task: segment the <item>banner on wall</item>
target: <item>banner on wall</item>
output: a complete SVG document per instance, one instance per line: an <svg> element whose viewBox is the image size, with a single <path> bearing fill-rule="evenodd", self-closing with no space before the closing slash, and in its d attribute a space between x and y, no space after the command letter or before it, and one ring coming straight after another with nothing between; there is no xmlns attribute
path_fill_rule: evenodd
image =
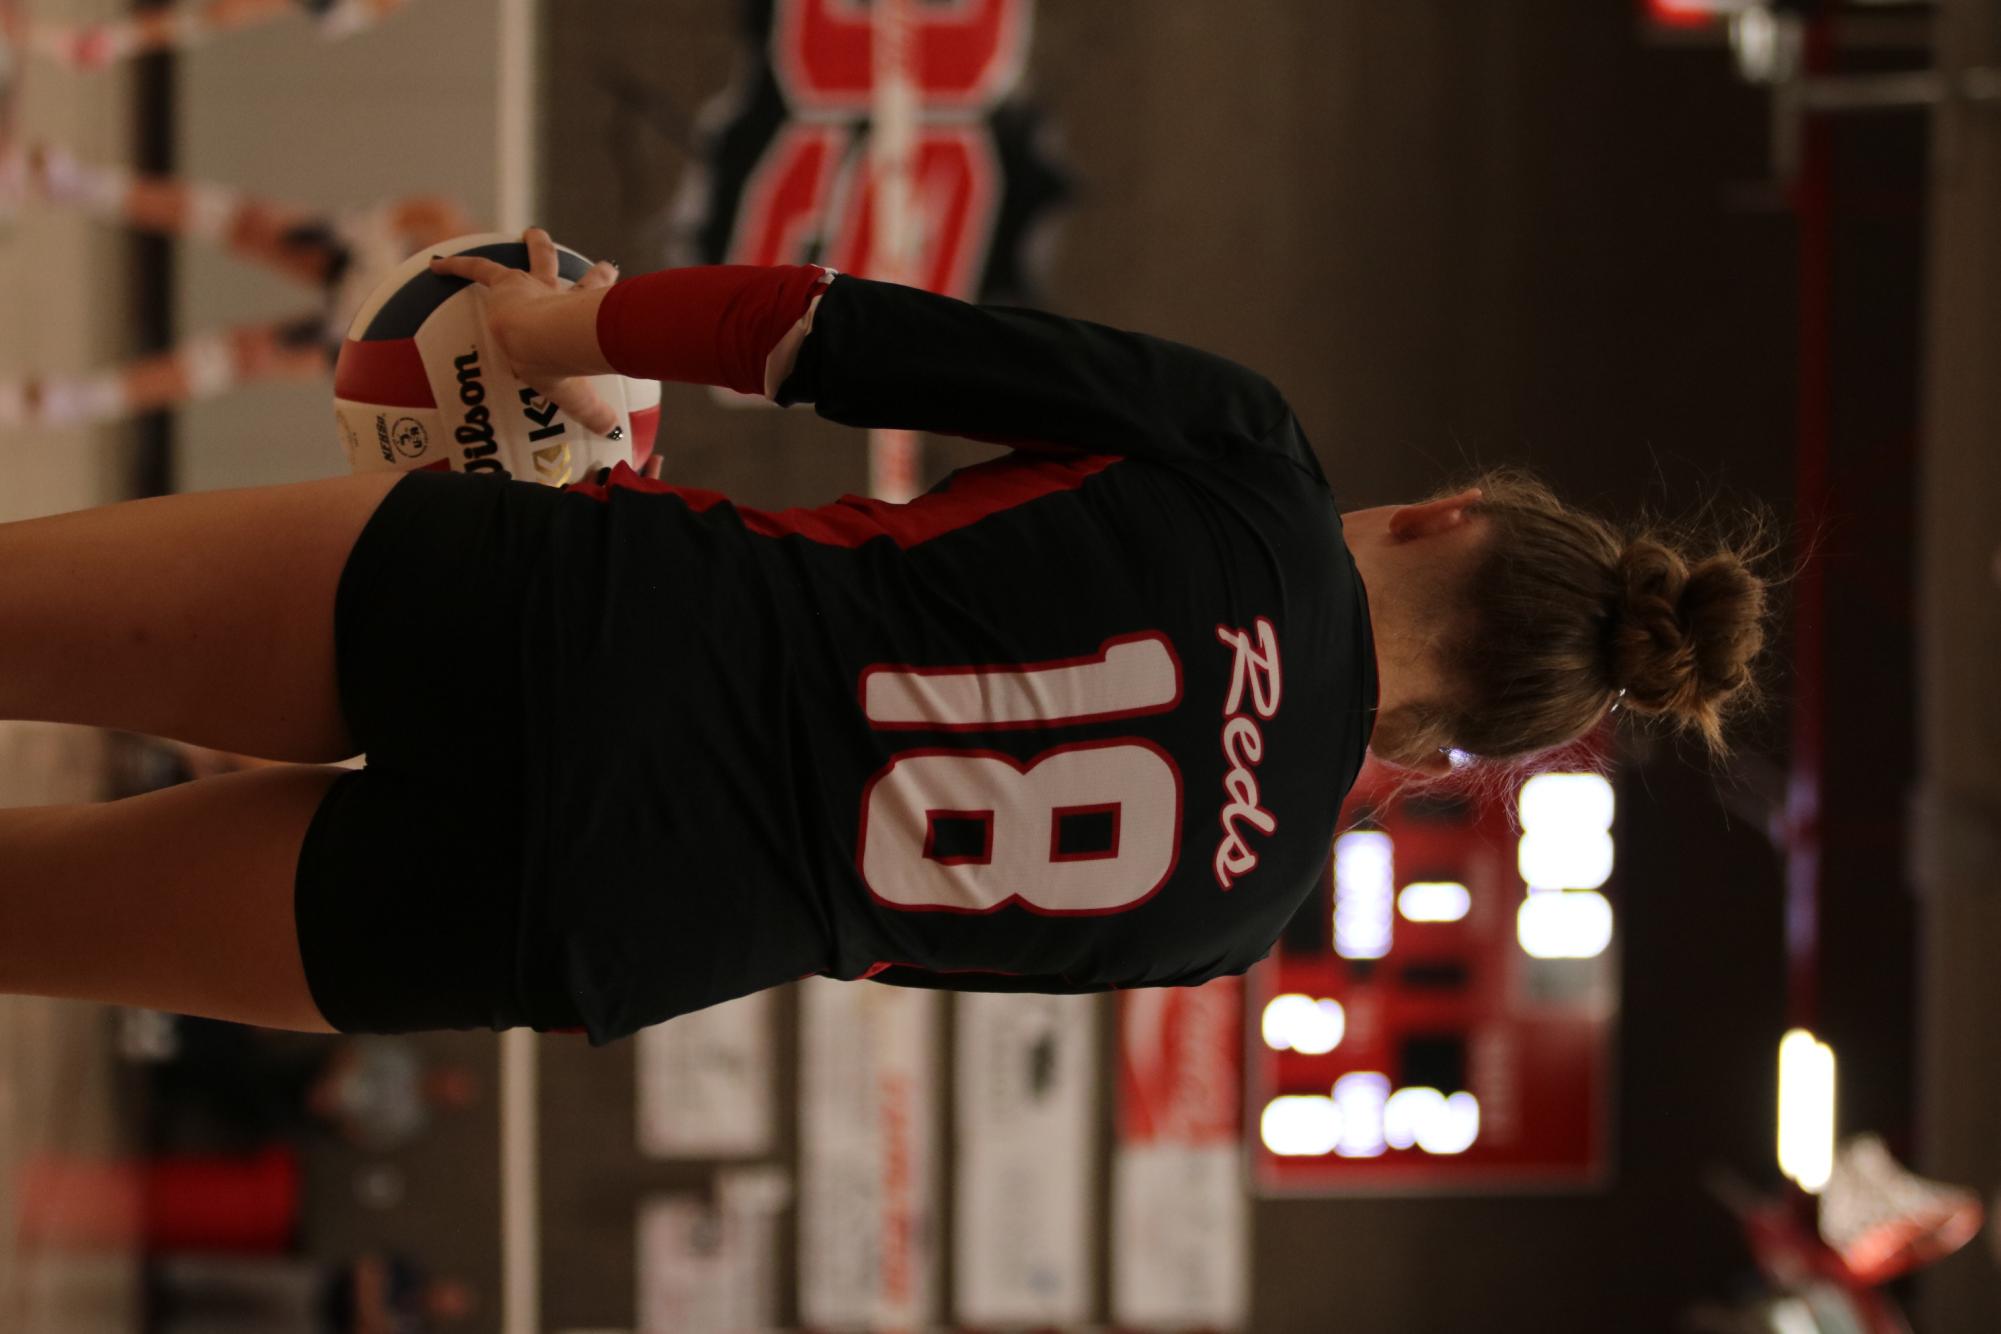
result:
<svg viewBox="0 0 2001 1334"><path fill-rule="evenodd" d="M700 1331L754 1331L774 1328L777 1318L777 1251L780 1221L791 1192L783 1172L774 1168L750 1168L719 1172L713 1200L689 1194L665 1195L644 1201L639 1208L637 1248L637 1309L639 1334L696 1334Z"/></svg>
<svg viewBox="0 0 2001 1334"><path fill-rule="evenodd" d="M935 1125L942 1106L937 1054L943 998L935 992L815 978L800 984L801 1024L799 1279L802 1323L826 1330L923 1328L938 1314L940 1241L938 1148Z"/></svg>
<svg viewBox="0 0 2001 1334"><path fill-rule="evenodd" d="M956 1316L962 1326L1077 1326L1091 1316L1095 1243L1092 1215L1098 1094L1098 1006L1094 996L964 993L955 997L955 1073L957 1148L954 1239Z"/></svg>
<svg viewBox="0 0 2001 1334"><path fill-rule="evenodd" d="M773 993L762 992L677 1017L636 1034L637 1137L642 1151L654 1157L754 1157L772 1152L775 1137Z"/></svg>
<svg viewBox="0 0 2001 1334"><path fill-rule="evenodd" d="M1224 977L1197 988L1158 988L1119 992L1119 1101L1113 1174L1112 1291L1114 1323L1126 1327L1240 1329L1248 1317L1249 1215L1240 1157L1243 1002L1242 978Z"/></svg>
<svg viewBox="0 0 2001 1334"><path fill-rule="evenodd" d="M870 273L879 167L868 150L878 63L872 9L849 0L746 0L747 57L733 85L701 110L701 155L673 205L674 263L818 263L861 276ZM1054 161L1040 115L1022 96L1033 21L1033 0L962 0L911 5L908 37L917 123L910 152L917 247L904 281L965 299L1020 301L1029 295L1028 257L1035 228L1070 191L1068 179Z"/></svg>

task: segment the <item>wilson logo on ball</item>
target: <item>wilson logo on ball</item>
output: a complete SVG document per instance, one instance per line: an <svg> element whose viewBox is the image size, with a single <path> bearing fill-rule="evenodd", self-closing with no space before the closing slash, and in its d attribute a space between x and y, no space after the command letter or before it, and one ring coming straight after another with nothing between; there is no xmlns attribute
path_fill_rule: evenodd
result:
<svg viewBox="0 0 2001 1334"><path fill-rule="evenodd" d="M624 461L639 467L651 452L659 404L659 385L610 374L591 377L593 388L618 414L617 431L602 437L586 430L521 381L486 328L486 289L461 278L430 271L431 255L471 255L524 271L528 264L523 242L500 234L480 234L456 239L409 258L376 287L352 320L335 369L335 414L350 467L356 472L424 467L565 485L586 471ZM589 259L559 246L559 279L573 284L590 270Z"/></svg>

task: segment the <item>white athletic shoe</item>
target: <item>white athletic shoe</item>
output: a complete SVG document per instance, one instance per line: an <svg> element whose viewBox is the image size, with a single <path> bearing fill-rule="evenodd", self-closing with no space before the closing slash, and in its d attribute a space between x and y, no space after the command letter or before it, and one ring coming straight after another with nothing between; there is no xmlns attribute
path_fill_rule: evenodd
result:
<svg viewBox="0 0 2001 1334"><path fill-rule="evenodd" d="M129 24L105 22L75 25L61 24L38 25L30 31L28 44L38 56L80 72L97 72L139 53L136 29Z"/></svg>
<svg viewBox="0 0 2001 1334"><path fill-rule="evenodd" d="M1852 1136L1841 1146L1831 1176L1819 1197L1819 1232L1858 1280L1873 1287L1934 1262L1961 1248L1980 1231L1984 1217L1983 1204L1975 1191L1922 1178L1896 1162L1878 1136L1867 1134Z"/></svg>
<svg viewBox="0 0 2001 1334"><path fill-rule="evenodd" d="M86 376L45 378L34 382L28 411L38 424L63 429L91 426L118 419L125 414L122 383L115 371Z"/></svg>
<svg viewBox="0 0 2001 1334"><path fill-rule="evenodd" d="M86 167L65 148L37 142L27 152L27 188L42 199L62 203L84 202L87 198L93 170Z"/></svg>

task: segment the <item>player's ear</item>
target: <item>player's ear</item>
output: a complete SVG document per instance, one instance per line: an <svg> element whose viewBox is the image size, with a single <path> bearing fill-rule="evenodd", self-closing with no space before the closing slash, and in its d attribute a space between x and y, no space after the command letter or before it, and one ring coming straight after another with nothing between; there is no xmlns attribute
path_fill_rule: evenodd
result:
<svg viewBox="0 0 2001 1334"><path fill-rule="evenodd" d="M1467 489L1456 494L1398 507L1389 515L1387 527L1392 540L1407 541L1445 533L1465 523L1473 506L1481 500L1482 494L1478 489Z"/></svg>

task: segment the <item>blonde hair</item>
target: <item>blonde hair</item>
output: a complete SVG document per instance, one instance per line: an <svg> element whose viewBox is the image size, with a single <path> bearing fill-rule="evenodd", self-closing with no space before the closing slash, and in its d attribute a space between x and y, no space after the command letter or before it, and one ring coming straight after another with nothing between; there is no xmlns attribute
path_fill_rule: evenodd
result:
<svg viewBox="0 0 2001 1334"><path fill-rule="evenodd" d="M1467 483L1483 493L1471 511L1491 527L1457 609L1440 608L1456 631L1440 642L1446 676L1456 684L1447 700L1405 707L1378 721L1380 755L1406 764L1441 749L1461 750L1480 760L1521 762L1573 742L1597 727L1614 707L1700 737L1713 756L1727 755L1726 718L1760 694L1753 667L1767 639L1768 581L1756 570L1773 552L1765 520L1748 514L1734 532L1702 538L1693 526L1639 525L1627 530L1564 505L1546 485L1522 470L1501 468Z"/></svg>

